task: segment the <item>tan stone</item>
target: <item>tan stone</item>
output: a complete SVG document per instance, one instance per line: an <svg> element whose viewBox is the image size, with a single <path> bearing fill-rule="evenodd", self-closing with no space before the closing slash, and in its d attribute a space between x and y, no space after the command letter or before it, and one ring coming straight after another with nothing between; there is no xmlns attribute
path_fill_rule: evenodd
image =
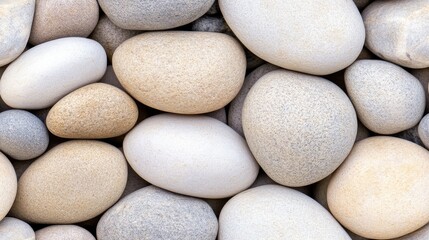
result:
<svg viewBox="0 0 429 240"><path fill-rule="evenodd" d="M95 238L90 232L83 228L75 225L53 225L46 227L36 231L36 239L39 240L96 240Z"/></svg>
<svg viewBox="0 0 429 240"><path fill-rule="evenodd" d="M15 199L17 191L17 179L15 171L12 165L6 156L0 152L0 187L1 191L0 198L0 221L7 215Z"/></svg>

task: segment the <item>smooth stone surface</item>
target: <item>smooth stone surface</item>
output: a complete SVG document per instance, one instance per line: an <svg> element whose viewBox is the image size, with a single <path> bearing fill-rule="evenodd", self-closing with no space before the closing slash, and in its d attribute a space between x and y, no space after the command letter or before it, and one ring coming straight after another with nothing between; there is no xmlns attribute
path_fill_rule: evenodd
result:
<svg viewBox="0 0 429 240"><path fill-rule="evenodd" d="M168 32L154 32L141 34L126 41L118 47L113 56L113 68L121 84L135 99L148 106L162 111L185 114L199 114L214 111L227 105L238 93L243 83L246 69L246 62L243 50L238 42L233 38L225 34L206 32L166 31Z"/></svg>
<svg viewBox="0 0 429 240"><path fill-rule="evenodd" d="M0 26L0 67L9 63L16 59L24 50L28 41L31 29L35 7L35 0L2 0L0 3L0 22L2 23Z"/></svg>
<svg viewBox="0 0 429 240"><path fill-rule="evenodd" d="M418 229L429 222L429 207L427 203L429 199L429 152L422 147L406 140L392 137L377 136L365 139L356 143L352 151L345 161L333 175L328 185L327 196L329 208L338 221L344 226L353 232L361 236L372 239L388 239L402 236Z"/></svg>
<svg viewBox="0 0 429 240"><path fill-rule="evenodd" d="M5 217L1 222L0 220L0 240L35 240L35 233L30 225L23 221L16 218L9 217Z"/></svg>
<svg viewBox="0 0 429 240"><path fill-rule="evenodd" d="M429 67L429 41L426 39L429 34L429 1L425 0L410 0L406 1L375 1L365 8L362 14L366 31L366 38L365 45L375 54L381 58L405 67L414 68L424 68Z"/></svg>
<svg viewBox="0 0 429 240"><path fill-rule="evenodd" d="M365 41L365 31L361 16L355 4L351 1L338 0L316 1L311 0L291 1L275 0L268 2L261 0L219 0L220 9L227 23L241 42L251 51L266 61L287 69L318 75L326 75L340 70L353 63L361 51ZM322 13L324 18L314 18Z"/></svg>
<svg viewBox="0 0 429 240"><path fill-rule="evenodd" d="M226 23L222 17L212 16L203 16L192 23L192 31L214 32L218 32L222 33L227 31L228 27Z"/></svg>
<svg viewBox="0 0 429 240"><path fill-rule="evenodd" d="M425 240L429 239L429 224L426 224L425 226L419 229L412 233L406 235L399 238L393 240Z"/></svg>
<svg viewBox="0 0 429 240"><path fill-rule="evenodd" d="M25 171L19 180L17 197L11 211L12 215L21 219L36 223L49 224L67 224L85 221L99 215L115 203L120 197L124 190L127 179L127 168L126 161L122 153L116 148L109 144L97 141L74 140L57 145L39 158Z"/></svg>
<svg viewBox="0 0 429 240"><path fill-rule="evenodd" d="M394 134L410 128L416 125L423 115L426 101L424 90L418 80L409 73L400 67L391 63L380 60L358 60L345 71L345 83L348 94L355 108L360 121L371 131L381 134Z"/></svg>
<svg viewBox="0 0 429 240"><path fill-rule="evenodd" d="M330 213L309 197L295 190L277 185L266 185L250 189L238 194L228 201L221 212L219 220L219 240L228 240L245 239L249 240L266 239L338 239L350 239L346 232Z"/></svg>
<svg viewBox="0 0 429 240"><path fill-rule="evenodd" d="M161 30L175 28L192 22L206 13L213 4L214 0L169 0L151 1L127 0L119 2L114 0L98 0L100 6L112 22L119 27L126 29L137 30Z"/></svg>
<svg viewBox="0 0 429 240"><path fill-rule="evenodd" d="M138 117L138 109L136 104L132 98L120 89L105 83L94 83L85 86L74 91L67 95L56 103L50 110L46 120L46 124L50 132L57 136L64 138L83 139L95 139L116 137L126 133L135 125Z"/></svg>
<svg viewBox="0 0 429 240"><path fill-rule="evenodd" d="M417 129L418 133L418 136L426 148L429 148L429 114L427 114L421 119Z"/></svg>
<svg viewBox="0 0 429 240"><path fill-rule="evenodd" d="M0 80L0 94L5 103L14 108L31 109L41 109L51 106L64 96L74 90L80 87L99 80L103 75L106 69L107 59L104 50L100 44L90 39L75 37L63 38L47 42L34 47L27 51L7 67Z"/></svg>
<svg viewBox="0 0 429 240"><path fill-rule="evenodd" d="M49 135L45 125L39 118L29 112L22 110L8 110L0 113L0 150L14 159L19 160L28 160L40 156L47 149L49 142Z"/></svg>
<svg viewBox="0 0 429 240"><path fill-rule="evenodd" d="M97 226L97 240L118 240L141 239L186 239L191 240L212 239L216 239L218 228L217 218L208 204L202 200L172 193L153 186L149 186L135 192L122 199L105 213L100 220Z"/></svg>
<svg viewBox="0 0 429 240"><path fill-rule="evenodd" d="M211 112L204 114L205 115L216 119L226 124L227 122L227 116L225 108L221 108L221 109Z"/></svg>
<svg viewBox="0 0 429 240"><path fill-rule="evenodd" d="M429 88L428 90L429 82L429 68L424 68L426 69L412 69L410 73L419 80L422 85L425 92L426 100L426 108L425 113L429 112Z"/></svg>
<svg viewBox="0 0 429 240"><path fill-rule="evenodd" d="M129 163L138 174L147 181L162 188L182 194L205 198L223 198L231 196L249 187L255 179L258 173L259 167L253 157L244 139L224 123L207 116L188 116L169 114L161 114L145 119L126 135L123 146L125 155Z"/></svg>
<svg viewBox="0 0 429 240"><path fill-rule="evenodd" d="M285 70L274 70L260 78L247 95L243 108L242 116L244 135L255 158L270 178L280 184L293 187L309 185L322 179L329 175L339 166L349 153L356 138L357 126L357 121L354 108L347 96L340 88L326 79Z"/></svg>
<svg viewBox="0 0 429 240"><path fill-rule="evenodd" d="M16 196L17 190L17 177L14 169L12 165L6 156L0 152L0 187L2 194L0 194L0 222L7 215L14 202Z"/></svg>
<svg viewBox="0 0 429 240"><path fill-rule="evenodd" d="M53 225L46 227L36 231L36 236L37 240L96 240L95 238L90 232L83 228L75 225Z"/></svg>
<svg viewBox="0 0 429 240"><path fill-rule="evenodd" d="M37 45L41 43L56 39L67 37L88 37L94 29L97 24L99 16L99 8L97 0L37 0L35 10L33 23L31 29L31 33L28 41L33 45Z"/></svg>

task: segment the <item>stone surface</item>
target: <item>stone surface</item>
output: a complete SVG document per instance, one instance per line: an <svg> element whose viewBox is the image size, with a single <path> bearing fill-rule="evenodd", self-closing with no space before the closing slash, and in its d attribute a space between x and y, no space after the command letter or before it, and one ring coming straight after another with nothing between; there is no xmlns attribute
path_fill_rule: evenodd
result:
<svg viewBox="0 0 429 240"><path fill-rule="evenodd" d="M192 22L200 17L209 10L215 0L169 0L151 1L129 0L122 1L120 2L112 0L98 0L100 6L112 22L121 28L135 30L161 30L175 28Z"/></svg>
<svg viewBox="0 0 429 240"><path fill-rule="evenodd" d="M108 65L106 69L106 71L102 78L100 80L101 83L105 83L116 87L126 92L126 91L120 83L114 71L112 66L110 65Z"/></svg>
<svg viewBox="0 0 429 240"><path fill-rule="evenodd" d="M90 232L83 228L75 225L53 225L46 227L36 231L36 236L37 240L96 240L95 238Z"/></svg>
<svg viewBox="0 0 429 240"><path fill-rule="evenodd" d="M0 220L0 240L35 240L35 234L31 226L25 222L20 220L16 218L9 217L5 217L1 222Z"/></svg>
<svg viewBox="0 0 429 240"><path fill-rule="evenodd" d="M425 147L419 136L418 129L418 125L416 125L416 126L396 134L392 136L404 139L410 141L419 145L423 147Z"/></svg>
<svg viewBox="0 0 429 240"><path fill-rule="evenodd" d="M153 186L149 186L135 192L122 199L105 213L100 220L97 226L97 240L118 240L141 239L186 239L190 240L194 239L198 240L203 239L216 239L218 227L217 218L208 204L202 200L172 193Z"/></svg>
<svg viewBox="0 0 429 240"><path fill-rule="evenodd" d="M11 208L16 196L17 190L17 179L15 171L12 165L6 156L0 152L0 188L2 192L0 195L0 222L6 216Z"/></svg>
<svg viewBox="0 0 429 240"><path fill-rule="evenodd" d="M192 23L192 31L216 32L218 32L222 33L227 31L228 27L226 23L222 17L214 16L203 16Z"/></svg>
<svg viewBox="0 0 429 240"><path fill-rule="evenodd" d="M120 89L105 83L94 83L85 86L74 91L64 97L55 104L50 110L46 120L46 124L50 132L57 136L64 138L83 139L95 139L116 137L126 133L135 125L138 117L138 109L136 104L132 98Z"/></svg>
<svg viewBox="0 0 429 240"><path fill-rule="evenodd" d="M353 232L361 236L372 239L388 239L402 236L418 229L429 222L429 207L427 203L429 199L429 151L413 143L399 138L379 136L365 139L356 143L352 151L345 161L333 175L328 185L327 196L329 208L338 221L344 226Z"/></svg>
<svg viewBox="0 0 429 240"><path fill-rule="evenodd" d="M4 0L0 2L0 22L2 23L0 26L0 67L9 63L16 59L24 50L28 41L32 25L35 6L35 0Z"/></svg>
<svg viewBox="0 0 429 240"><path fill-rule="evenodd" d="M227 23L241 42L251 51L261 58L275 65L288 69L318 75L326 75L340 70L348 66L357 58L363 47L365 38L365 29L358 10L353 2L340 0L316 1L311 0L289 1L276 0L268 2L261 0L219 0L220 9ZM314 18L322 13L324 18Z"/></svg>
<svg viewBox="0 0 429 240"><path fill-rule="evenodd" d="M246 68L246 63L244 53L238 41L225 34L204 32L168 31L166 32L154 32L141 34L126 41L118 47L113 56L113 68L122 86L135 98L147 106L168 112L187 114L197 114L209 112L222 108L234 98L243 84Z"/></svg>
<svg viewBox="0 0 429 240"><path fill-rule="evenodd" d="M33 45L37 45L41 43L60 38L67 37L88 37L94 29L98 21L99 15L99 8L97 0L37 0L36 3L33 22L29 39L29 42Z"/></svg>
<svg viewBox="0 0 429 240"><path fill-rule="evenodd" d="M126 186L124 191L121 197L121 199L128 195L129 194L142 188L145 187L149 186L150 184L138 175L132 168L129 164L127 164L128 168L128 174Z"/></svg>
<svg viewBox="0 0 429 240"><path fill-rule="evenodd" d="M127 177L127 168L126 161L122 153L116 148L106 143L96 141L74 140L57 145L39 158L28 167L19 180L17 197L11 211L12 215L24 220L36 223L49 224L69 224L88 220L104 212L118 200L125 188Z"/></svg>
<svg viewBox="0 0 429 240"><path fill-rule="evenodd" d="M393 239L396 240L425 240L429 239L429 224L426 224L425 226L419 229L412 233L406 235L399 238Z"/></svg>
<svg viewBox="0 0 429 240"><path fill-rule="evenodd" d="M14 108L33 109L41 109L51 106L61 98L70 92L80 87L90 83L98 81L103 75L106 69L107 58L102 46L93 40L75 37L63 38L47 42L34 47L27 51L11 64L7 68L3 74L0 81L0 94L5 103Z"/></svg>
<svg viewBox="0 0 429 240"><path fill-rule="evenodd" d="M426 148L429 148L429 114L427 114L421 119L417 129L418 135L419 138Z"/></svg>
<svg viewBox="0 0 429 240"><path fill-rule="evenodd" d="M331 82L322 78L285 70L276 70L262 76L248 93L244 103L242 117L244 134L251 150L257 161L270 178L283 185L295 187L308 185L318 181L329 175L339 166L349 153L356 138L357 126L357 121L354 108L347 96L341 89Z"/></svg>
<svg viewBox="0 0 429 240"><path fill-rule="evenodd" d="M407 1L375 1L365 8L362 14L366 31L366 38L365 45L375 54L381 58L399 65L411 68L424 68L429 67L429 41L426 40L429 33L429 1L425 0L409 0Z"/></svg>
<svg viewBox="0 0 429 240"><path fill-rule="evenodd" d="M249 240L266 239L350 239L346 232L327 210L322 207L315 201L309 197L295 190L277 185L266 185L250 189L238 194L228 201L221 212L219 220L219 240L226 240L245 239Z"/></svg>
<svg viewBox="0 0 429 240"><path fill-rule="evenodd" d="M223 198L231 196L249 187L257 176L259 168L243 138L225 124L208 116L188 116L169 114L161 114L145 119L126 135L123 146L125 155L129 163L138 174L147 181L155 185L171 191L187 195L205 198Z"/></svg>
<svg viewBox="0 0 429 240"><path fill-rule="evenodd" d="M29 112L22 110L8 110L0 113L0 150L14 159L19 160L28 160L40 156L47 149L49 142L49 135L45 125L39 118Z"/></svg>
<svg viewBox="0 0 429 240"><path fill-rule="evenodd" d="M360 121L371 131L381 134L394 134L403 131L416 125L423 115L425 107L425 95L424 90L418 80L409 73L400 67L391 63L380 60L358 60L345 71L345 82L347 91L350 98L353 103Z"/></svg>
<svg viewBox="0 0 429 240"><path fill-rule="evenodd" d="M410 73L419 80L423 87L425 92L426 100L426 108L425 112L429 112L429 91L428 87L429 81L429 68L424 68L426 69L412 69Z"/></svg>

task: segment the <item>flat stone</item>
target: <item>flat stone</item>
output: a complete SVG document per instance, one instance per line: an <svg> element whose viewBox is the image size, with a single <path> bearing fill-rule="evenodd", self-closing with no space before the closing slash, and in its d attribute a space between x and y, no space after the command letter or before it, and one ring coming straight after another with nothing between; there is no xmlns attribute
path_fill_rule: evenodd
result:
<svg viewBox="0 0 429 240"><path fill-rule="evenodd" d="M83 228L75 225L53 225L46 227L36 231L36 236L37 240L96 240L95 238L90 232Z"/></svg>
<svg viewBox="0 0 429 240"><path fill-rule="evenodd" d="M8 213L14 202L16 196L17 190L17 177L14 169L12 165L6 156L0 152L0 189L2 189L2 193L0 196L0 221L4 219L4 218Z"/></svg>
<svg viewBox="0 0 429 240"><path fill-rule="evenodd" d="M30 225L23 221L16 218L9 217L5 217L1 222L0 220L0 240L35 240L35 233Z"/></svg>

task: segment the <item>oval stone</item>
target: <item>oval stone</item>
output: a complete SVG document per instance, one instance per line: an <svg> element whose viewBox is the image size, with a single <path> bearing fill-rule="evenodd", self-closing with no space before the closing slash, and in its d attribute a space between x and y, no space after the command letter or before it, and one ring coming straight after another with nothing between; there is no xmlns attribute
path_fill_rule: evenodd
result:
<svg viewBox="0 0 429 240"><path fill-rule="evenodd" d="M87 230L81 227L74 225L52 225L47 227L46 227L36 231L36 236L37 240L92 240L96 240L94 236Z"/></svg>
<svg viewBox="0 0 429 240"><path fill-rule="evenodd" d="M418 127L418 136L426 148L429 148L429 114L427 114L421 119L419 124Z"/></svg>
<svg viewBox="0 0 429 240"><path fill-rule="evenodd" d="M23 221L16 218L9 217L5 217L1 222L0 220L0 240L35 240L35 233L32 228L29 224Z"/></svg>
<svg viewBox="0 0 429 240"><path fill-rule="evenodd" d="M7 215L14 202L17 192L17 177L14 169L7 157L0 152L0 187L1 191L0 198L0 222Z"/></svg>
<svg viewBox="0 0 429 240"><path fill-rule="evenodd" d="M394 240L424 240L429 239L429 224L426 224L425 226L417 230L416 231L406 235L399 238L395 238Z"/></svg>

